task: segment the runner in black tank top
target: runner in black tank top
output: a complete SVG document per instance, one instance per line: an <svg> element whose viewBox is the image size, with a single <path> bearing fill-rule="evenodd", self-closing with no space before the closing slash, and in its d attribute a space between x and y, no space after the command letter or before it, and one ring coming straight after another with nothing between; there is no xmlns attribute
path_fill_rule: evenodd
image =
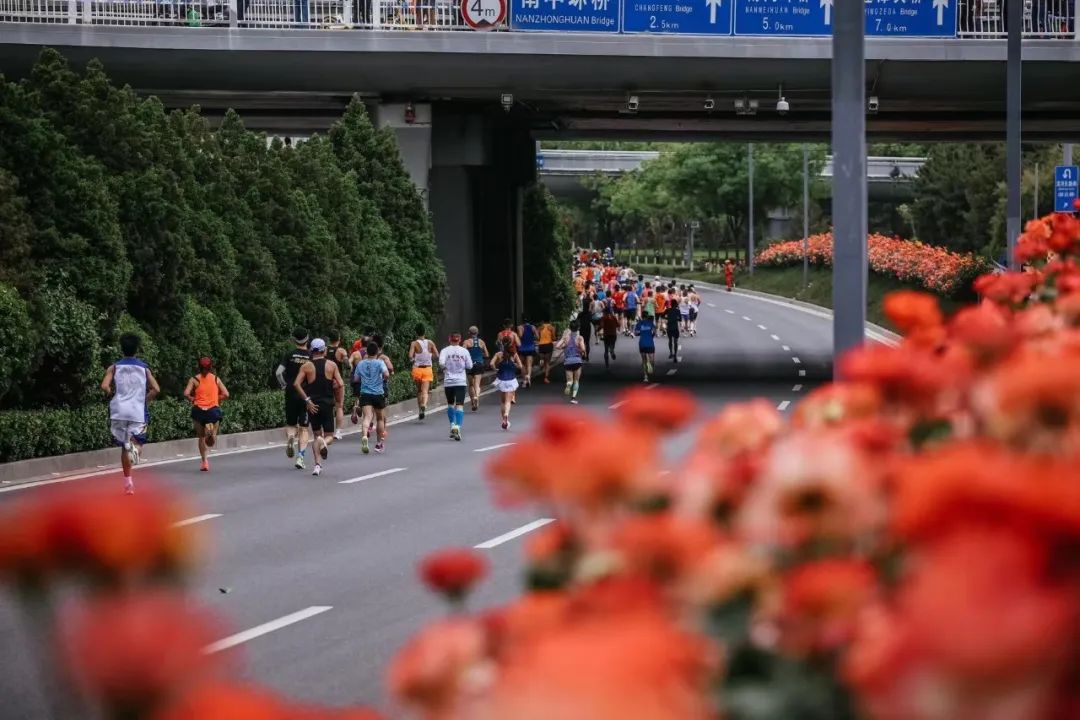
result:
<svg viewBox="0 0 1080 720"><path fill-rule="evenodd" d="M313 450L317 455L313 474L319 476L322 468L319 458L325 460L328 455L328 447L334 440L336 408L335 396L339 388L344 387L337 364L326 356L326 343L317 337L311 344L312 360L305 364L299 373L294 385L306 404L312 431L315 436Z"/></svg>

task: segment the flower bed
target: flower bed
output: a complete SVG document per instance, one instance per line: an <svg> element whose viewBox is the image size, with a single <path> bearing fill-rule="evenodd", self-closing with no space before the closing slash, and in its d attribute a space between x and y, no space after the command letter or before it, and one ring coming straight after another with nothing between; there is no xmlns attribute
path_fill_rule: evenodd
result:
<svg viewBox="0 0 1080 720"><path fill-rule="evenodd" d="M975 278L991 269L990 264L980 256L952 252L942 248L908 240L871 233L868 237L868 263L871 271L950 297L967 290ZM801 264L803 259L802 239L773 243L756 255L755 264L764 267L780 267ZM808 258L812 265L832 266L833 237L831 232L810 236Z"/></svg>

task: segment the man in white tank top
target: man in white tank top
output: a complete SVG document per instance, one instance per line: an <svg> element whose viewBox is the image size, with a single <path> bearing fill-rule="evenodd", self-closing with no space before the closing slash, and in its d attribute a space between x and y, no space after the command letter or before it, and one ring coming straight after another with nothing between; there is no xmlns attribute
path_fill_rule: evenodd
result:
<svg viewBox="0 0 1080 720"><path fill-rule="evenodd" d="M125 333L120 338L120 348L124 356L108 368L101 384L102 391L110 395L110 430L116 444L121 447L121 461L125 485L125 493L133 494L132 466L139 462L139 449L146 441L146 432L149 419L147 405L161 390L147 364L137 357L141 338L131 333Z"/></svg>

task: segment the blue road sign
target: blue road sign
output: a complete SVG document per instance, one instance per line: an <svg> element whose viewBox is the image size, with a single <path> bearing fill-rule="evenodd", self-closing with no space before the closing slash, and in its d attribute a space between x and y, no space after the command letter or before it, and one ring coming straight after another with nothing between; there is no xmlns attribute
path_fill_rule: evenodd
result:
<svg viewBox="0 0 1080 720"><path fill-rule="evenodd" d="M536 169L543 169L545 165L545 160L543 154L538 153L536 156Z"/></svg>
<svg viewBox="0 0 1080 720"><path fill-rule="evenodd" d="M624 0L623 31L627 33L654 33L720 35L730 35L732 31L732 0Z"/></svg>
<svg viewBox="0 0 1080 720"><path fill-rule="evenodd" d="M827 36L832 34L832 13L835 0L734 0L734 35L801 36ZM939 37L954 37L956 33L956 0L865 0L866 18L866 35L871 36L916 37L934 36Z"/></svg>
<svg viewBox="0 0 1080 720"><path fill-rule="evenodd" d="M620 0L511 0L510 9L510 26L516 30L607 33L619 33L619 20Z"/></svg>
<svg viewBox="0 0 1080 720"><path fill-rule="evenodd" d="M1055 189L1054 193L1055 201L1055 212L1071 212L1075 210L1074 204L1080 190L1080 177L1077 166L1055 166Z"/></svg>

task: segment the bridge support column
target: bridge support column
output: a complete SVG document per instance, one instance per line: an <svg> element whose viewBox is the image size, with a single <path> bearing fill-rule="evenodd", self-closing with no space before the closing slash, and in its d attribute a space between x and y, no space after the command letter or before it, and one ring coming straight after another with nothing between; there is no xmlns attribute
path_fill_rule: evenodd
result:
<svg viewBox="0 0 1080 720"><path fill-rule="evenodd" d="M390 127L395 133L400 154L406 170L423 197L425 207L429 207L429 174L432 162L431 152L432 146L432 112L430 104L393 103L382 103L376 106L374 113L376 126L380 128Z"/></svg>

